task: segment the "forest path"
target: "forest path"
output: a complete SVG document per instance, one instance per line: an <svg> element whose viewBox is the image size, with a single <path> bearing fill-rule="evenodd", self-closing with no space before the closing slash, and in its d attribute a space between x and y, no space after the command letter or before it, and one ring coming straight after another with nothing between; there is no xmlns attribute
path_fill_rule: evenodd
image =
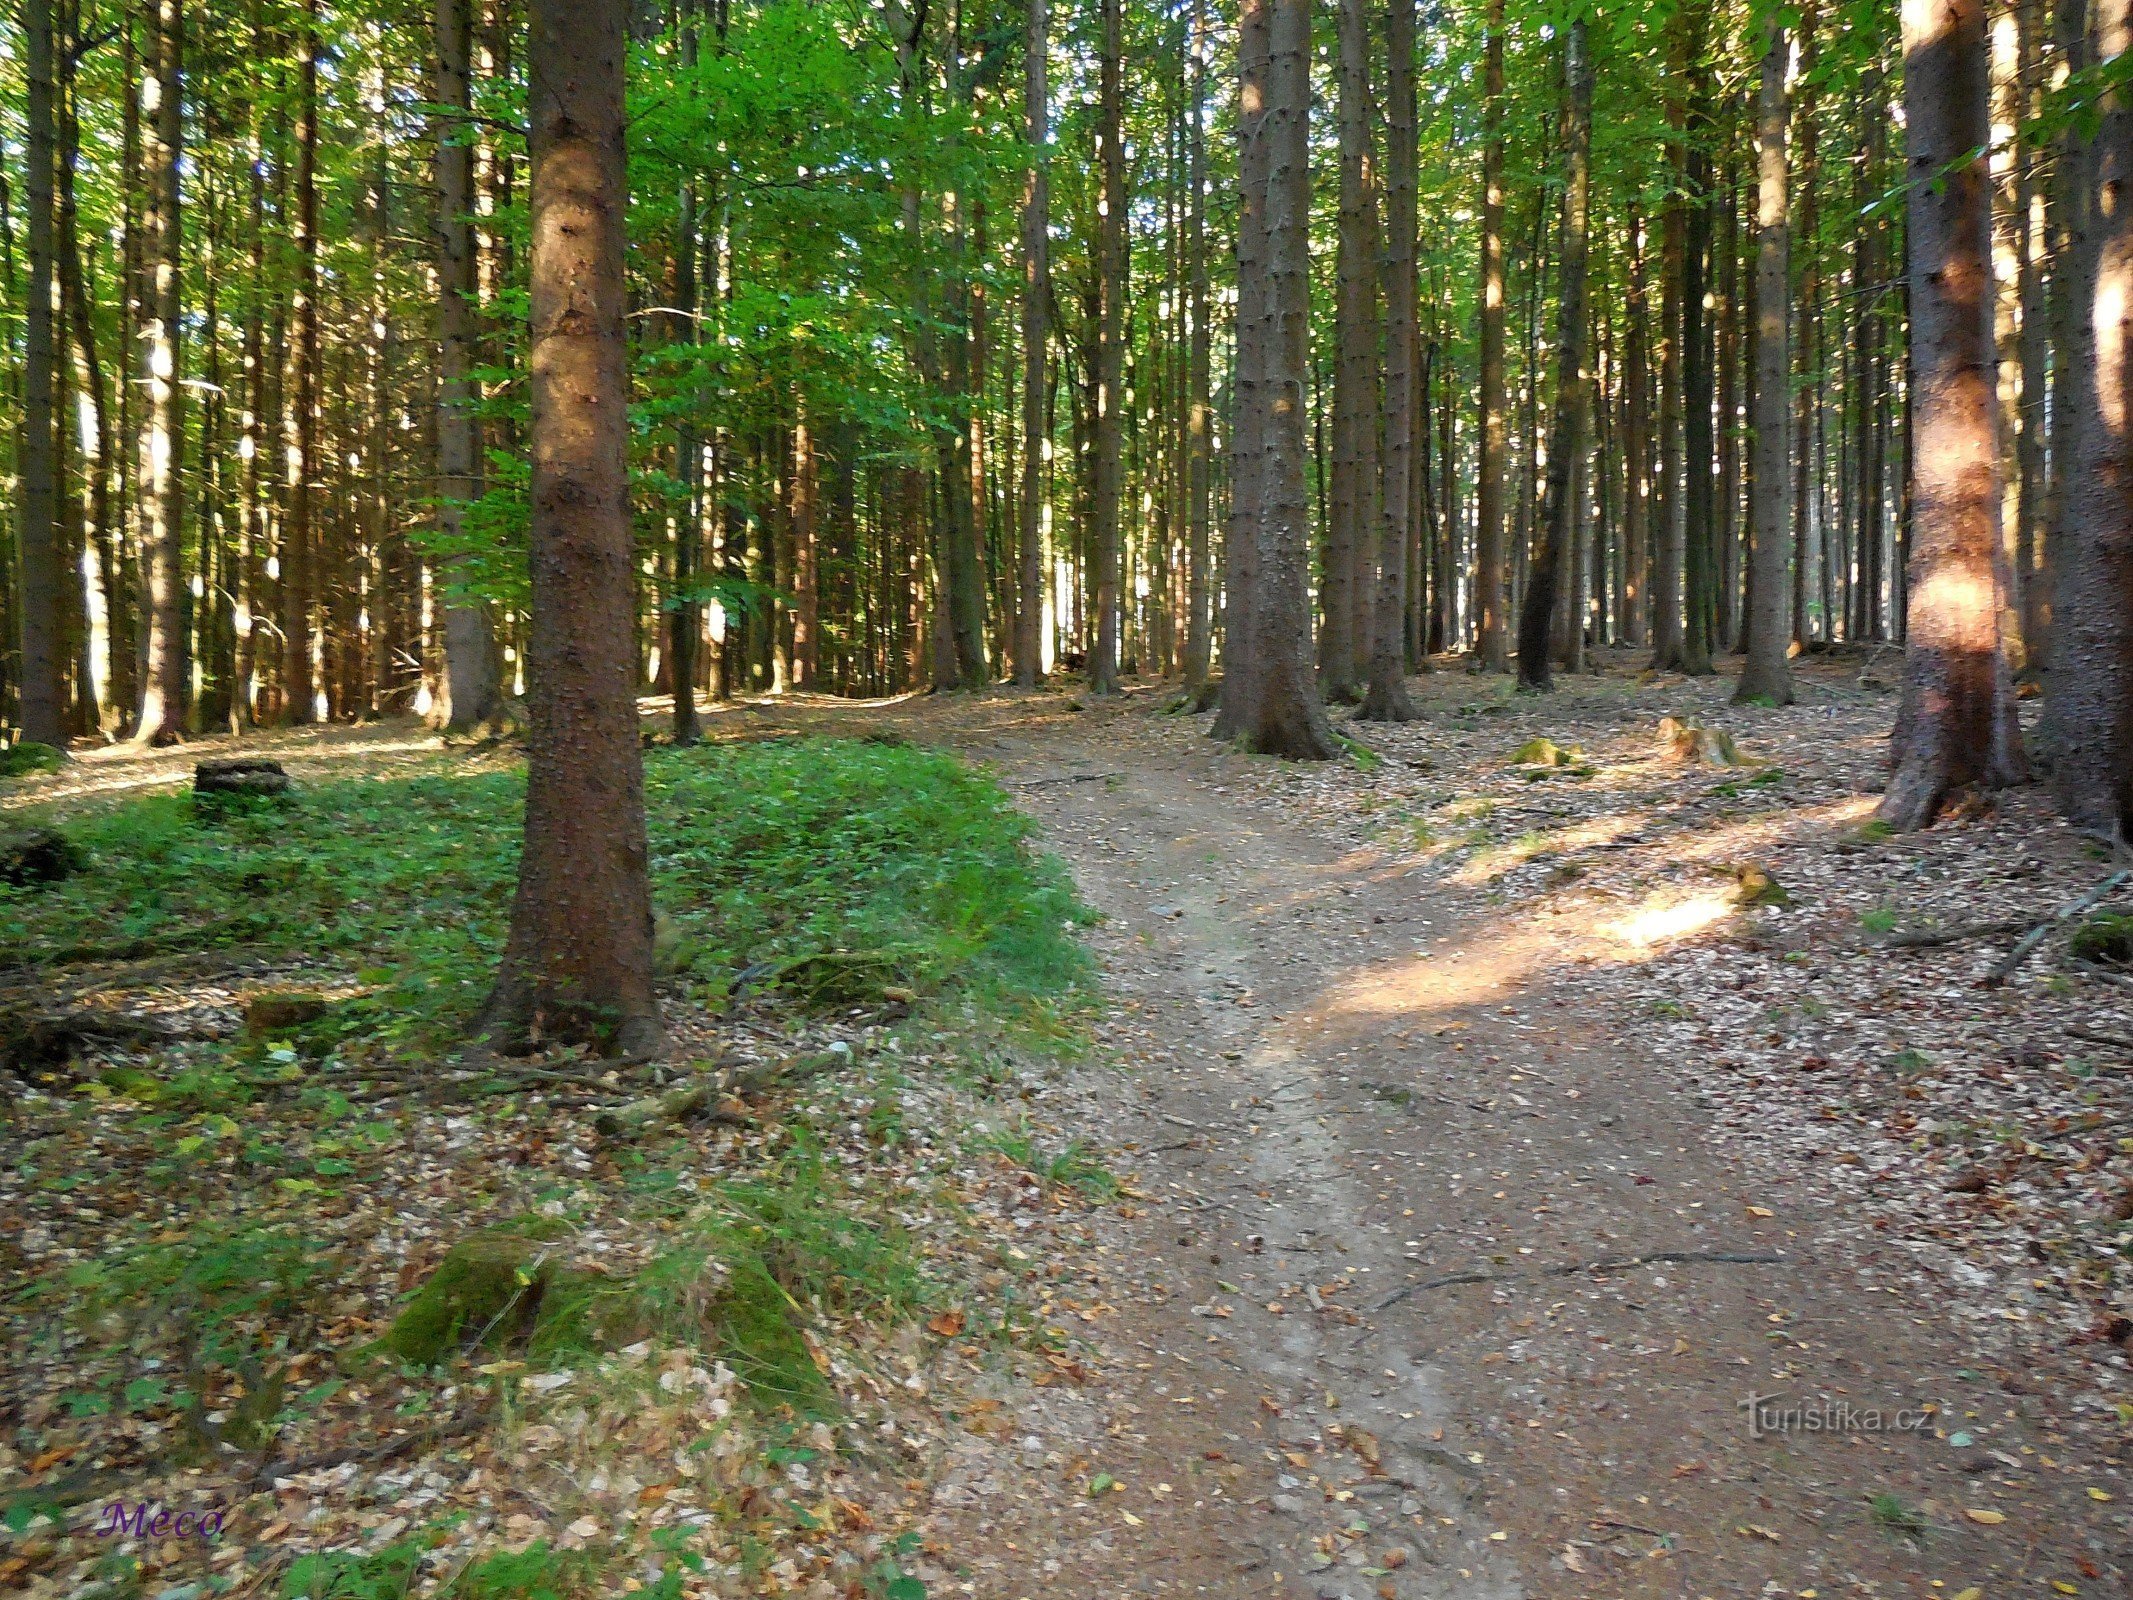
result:
<svg viewBox="0 0 2133 1600"><path fill-rule="evenodd" d="M1117 1391L1080 1443L1025 1438L1019 1459L954 1469L939 1529L970 1594L1091 1597L1136 1593L1350 1597L1916 1593L2045 1588L2078 1548L2076 1508L2010 1500L1979 1476L2015 1459L1962 1448L1961 1423L1750 1435L1748 1396L1834 1400L1887 1421L1972 1377L1923 1287L1766 1203L1754 1176L1708 1141L1693 1096L1552 986L1581 937L1466 904L1376 853L1341 850L1268 803L1246 760L1141 702L1083 706L1057 695L906 705L913 731L993 764L1106 921L1096 937L1117 1021L1106 1041L1137 1073L1106 1089L1149 1210L1107 1249L1139 1286L1100 1327ZM1098 1509L1085 1489L1099 1470L1123 1486ZM2004 1452L2022 1436L2012 1410L1995 1435Z"/></svg>

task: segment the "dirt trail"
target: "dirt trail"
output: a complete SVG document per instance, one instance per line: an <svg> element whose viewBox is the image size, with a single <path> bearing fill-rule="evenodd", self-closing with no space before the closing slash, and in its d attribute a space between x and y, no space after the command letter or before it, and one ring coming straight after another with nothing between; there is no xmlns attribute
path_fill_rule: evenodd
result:
<svg viewBox="0 0 2133 1600"><path fill-rule="evenodd" d="M1242 759L1141 706L1078 708L1048 697L914 711L915 729L996 765L1107 921L1098 938L1121 1025L1108 1042L1144 1070L1105 1089L1149 1209L1106 1245L1116 1317L1099 1305L1098 1336L1115 1358L1095 1416L1026 1392L1017 1438L946 1463L935 1544L948 1591L1009 1597L1165 1594L1344 1596L1889 1594L2124 1591L2123 1563L2051 1468L2048 1426L2017 1394L1978 1396L1954 1336L1903 1259L1821 1247L1829 1213L1709 1147L1690 1091L1553 989L1575 946L1504 915L1459 916L1394 862L1335 848L1256 799ZM1751 1436L1745 1400L1850 1406L1849 1427ZM1969 1447L1946 1396L1991 1406L1994 1452Z"/></svg>

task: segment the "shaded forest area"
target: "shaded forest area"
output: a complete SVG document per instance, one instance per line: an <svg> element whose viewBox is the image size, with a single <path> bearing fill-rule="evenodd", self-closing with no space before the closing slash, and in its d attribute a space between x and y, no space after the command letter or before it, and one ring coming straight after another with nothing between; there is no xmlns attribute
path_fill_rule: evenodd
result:
<svg viewBox="0 0 2133 1600"><path fill-rule="evenodd" d="M2080 821L2115 823L2126 678L2128 479L2120 404L2127 118L2115 99L2125 22L2112 5L1955 4L1900 24L1889 6L1642 5L1591 16L1511 7L1205 1L717 3L629 11L627 339L636 676L690 737L698 698L789 688L868 696L1078 671L1101 693L1125 675L1227 685L1221 730L1296 756L1333 749L1317 703L1363 700L1366 718L1405 715L1398 678L1452 651L1534 687L1612 646L1695 675L1744 653L1743 695L1783 701L1789 650L1888 643L1924 646L1914 699L1966 724L1911 736L1891 812L1924 821L1948 789L2016 774L2006 679L2052 681L2054 766ZM7 46L0 376L11 397L4 715L25 739L139 738L417 711L460 730L493 724L525 690L529 640L528 46L512 0L342 5L26 0Z"/></svg>

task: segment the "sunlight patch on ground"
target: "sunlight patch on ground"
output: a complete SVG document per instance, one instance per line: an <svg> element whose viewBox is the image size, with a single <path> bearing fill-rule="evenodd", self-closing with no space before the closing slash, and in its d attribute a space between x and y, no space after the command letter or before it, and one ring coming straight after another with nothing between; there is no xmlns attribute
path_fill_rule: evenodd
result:
<svg viewBox="0 0 2133 1600"><path fill-rule="evenodd" d="M1655 897L1632 915L1603 925L1598 931L1606 937L1640 951L1647 951L1708 929L1737 909L1732 892L1713 892L1680 899Z"/></svg>

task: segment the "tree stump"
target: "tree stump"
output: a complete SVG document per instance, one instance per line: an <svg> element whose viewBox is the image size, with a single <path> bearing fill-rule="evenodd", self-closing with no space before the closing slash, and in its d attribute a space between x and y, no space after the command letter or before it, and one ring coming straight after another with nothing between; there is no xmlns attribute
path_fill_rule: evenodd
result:
<svg viewBox="0 0 2133 1600"><path fill-rule="evenodd" d="M267 758L251 757L205 761L196 764L193 791L196 795L228 796L233 795L276 796L288 794L292 787L291 781L279 763Z"/></svg>

